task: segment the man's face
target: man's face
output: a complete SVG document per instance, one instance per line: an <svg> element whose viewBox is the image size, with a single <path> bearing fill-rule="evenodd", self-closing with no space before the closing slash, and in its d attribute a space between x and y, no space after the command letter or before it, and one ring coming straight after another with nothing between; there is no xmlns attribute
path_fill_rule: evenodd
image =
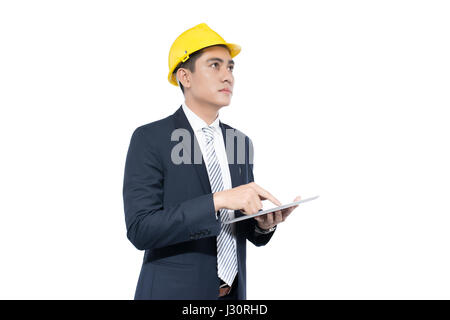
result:
<svg viewBox="0 0 450 320"><path fill-rule="evenodd" d="M196 60L195 71L194 73L190 73L191 79L190 93L194 99L200 101L220 107L225 106L230 104L234 83L233 70L234 66L228 49L218 46L214 46L205 49L200 57ZM227 88L230 92L220 91Z"/></svg>

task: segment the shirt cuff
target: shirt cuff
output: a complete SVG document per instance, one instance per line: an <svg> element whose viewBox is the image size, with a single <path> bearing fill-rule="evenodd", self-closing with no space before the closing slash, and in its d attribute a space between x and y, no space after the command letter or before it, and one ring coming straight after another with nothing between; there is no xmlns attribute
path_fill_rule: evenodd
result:
<svg viewBox="0 0 450 320"><path fill-rule="evenodd" d="M276 227L276 226L273 227L267 230L262 229L257 225L255 225L255 232L261 234L267 234L272 232L275 231Z"/></svg>

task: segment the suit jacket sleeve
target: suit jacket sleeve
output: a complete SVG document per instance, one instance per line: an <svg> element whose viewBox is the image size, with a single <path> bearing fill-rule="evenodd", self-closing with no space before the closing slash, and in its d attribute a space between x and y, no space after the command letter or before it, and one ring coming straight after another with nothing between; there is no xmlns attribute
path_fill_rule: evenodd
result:
<svg viewBox="0 0 450 320"><path fill-rule="evenodd" d="M269 242L275 231L267 234L263 234L255 232L255 226L257 225L257 221L253 218L245 220L243 220L247 222L246 230L247 229L246 235L247 233L247 239L251 242L256 246L264 246ZM247 138L248 148L249 152L247 154L248 157L246 162L248 166L247 171L248 175L247 179L249 183L254 182L253 165L253 144L250 138Z"/></svg>
<svg viewBox="0 0 450 320"><path fill-rule="evenodd" d="M164 168L157 150L140 126L133 133L128 150L125 167L123 190L123 196L127 237L137 249L143 250L163 247L182 242L218 235L220 230L220 222L216 219L212 193L202 195L170 207L163 207L163 198Z"/></svg>

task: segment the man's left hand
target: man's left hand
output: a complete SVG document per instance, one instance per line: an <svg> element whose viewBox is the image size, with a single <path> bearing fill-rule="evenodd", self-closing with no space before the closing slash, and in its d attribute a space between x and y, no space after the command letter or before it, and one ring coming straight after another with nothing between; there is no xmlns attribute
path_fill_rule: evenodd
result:
<svg viewBox="0 0 450 320"><path fill-rule="evenodd" d="M286 219L298 205L292 207L277 211L256 217L253 219L256 219L258 223L259 228L264 229L262 230L267 230L282 222L284 222ZM298 195L293 201L293 202L298 201L302 198Z"/></svg>

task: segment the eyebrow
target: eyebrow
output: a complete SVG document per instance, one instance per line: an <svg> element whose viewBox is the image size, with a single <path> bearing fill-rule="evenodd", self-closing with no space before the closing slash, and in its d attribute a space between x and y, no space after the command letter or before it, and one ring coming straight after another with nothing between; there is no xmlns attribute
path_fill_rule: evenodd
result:
<svg viewBox="0 0 450 320"><path fill-rule="evenodd" d="M225 61L219 58L215 57L213 58L211 58L207 60L208 63L214 61L218 61L222 63ZM235 64L233 60L228 60L228 64L230 65L230 64L234 66L234 64Z"/></svg>

